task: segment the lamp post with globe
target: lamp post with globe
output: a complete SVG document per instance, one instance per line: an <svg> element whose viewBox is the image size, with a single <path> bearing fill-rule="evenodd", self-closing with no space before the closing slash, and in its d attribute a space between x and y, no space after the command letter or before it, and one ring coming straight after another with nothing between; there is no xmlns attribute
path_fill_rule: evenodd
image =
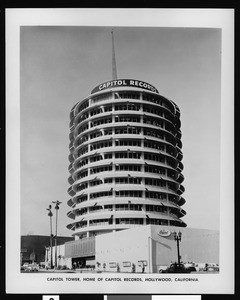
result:
<svg viewBox="0 0 240 300"><path fill-rule="evenodd" d="M53 201L51 202L55 204L56 216L56 227L55 242L55 268L57 268L57 229L58 215L59 205L63 202L61 202L57 200L58 201Z"/></svg>
<svg viewBox="0 0 240 300"><path fill-rule="evenodd" d="M180 260L181 258L179 246L179 242L181 242L182 233L180 232L177 233L175 232L173 233L174 235L174 239L177 243L177 249L178 261L178 265L180 265Z"/></svg>
<svg viewBox="0 0 240 300"><path fill-rule="evenodd" d="M50 217L50 266L51 270L53 267L52 252L52 241L53 237L52 230L52 218L53 214L51 210L52 208L52 207L50 204L49 207L46 209L50 212L48 212L48 216Z"/></svg>

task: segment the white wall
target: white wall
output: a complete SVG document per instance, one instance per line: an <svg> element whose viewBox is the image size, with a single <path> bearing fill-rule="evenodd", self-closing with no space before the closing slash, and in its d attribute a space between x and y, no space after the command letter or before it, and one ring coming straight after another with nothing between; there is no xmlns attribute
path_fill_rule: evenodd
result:
<svg viewBox="0 0 240 300"><path fill-rule="evenodd" d="M105 262L106 266L105 271L112 272L116 272L118 267L110 268L109 263L113 262L119 264L120 272L131 272L133 262L136 266L136 272L141 272L142 268L138 262L144 260L148 262L144 272L157 273L160 266L167 266L172 262L177 261L177 244L174 238L173 231L180 232L181 230L182 236L181 242L179 243L180 249L181 261L185 262L206 263L219 263L219 232L211 230L188 228L173 227L163 226L148 225L144 226L139 226L134 228L102 235L96 236L96 269L103 270L103 265ZM160 230L170 231L169 232L168 236L162 236L159 234ZM131 266L127 267L123 267L123 262L130 262ZM97 263L98 261L101 265L98 267Z"/></svg>
<svg viewBox="0 0 240 300"><path fill-rule="evenodd" d="M110 267L109 263L114 263L119 264L120 272L132 272L132 264L135 264L136 268L136 272L141 272L143 267L139 266L139 261L146 261L147 265L145 268L145 272L149 272L149 261L150 251L148 245L148 236L150 236L150 226L137 226L131 229L114 232L107 234L96 236L96 269L103 270L103 265L105 262L106 266L105 271L117 272L117 267L111 268ZM130 266L124 267L124 263L130 262ZM101 264L98 268L97 261Z"/></svg>
<svg viewBox="0 0 240 300"><path fill-rule="evenodd" d="M178 234L179 230L182 233L181 242L179 242L180 253L182 262L209 263L211 262L219 264L219 232L215 230L200 229L192 228L186 228L174 227L170 228L165 226L151 226L152 248L153 258L152 262L153 266L153 271L156 272L161 265L168 265L172 262L177 261L177 244L172 233L169 237L163 237L159 235L160 229L169 230L172 232L176 231Z"/></svg>
<svg viewBox="0 0 240 300"><path fill-rule="evenodd" d="M70 258L66 258L65 255L65 244L57 246L57 266L67 266L70 270L72 267L72 259ZM49 250L45 252L46 259L44 260L47 261L48 266L50 266L50 250ZM55 251L56 247L54 245L52 248L52 258L53 266L55 266Z"/></svg>

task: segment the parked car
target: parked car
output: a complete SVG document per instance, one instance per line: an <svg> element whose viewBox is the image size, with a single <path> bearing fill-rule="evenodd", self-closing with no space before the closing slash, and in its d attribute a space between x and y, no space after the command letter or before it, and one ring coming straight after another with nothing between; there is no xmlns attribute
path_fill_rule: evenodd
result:
<svg viewBox="0 0 240 300"><path fill-rule="evenodd" d="M25 270L29 265L30 264L25 262L22 266Z"/></svg>
<svg viewBox="0 0 240 300"><path fill-rule="evenodd" d="M39 271L39 265L36 263L31 263L33 264L29 264L28 268L27 266L27 271L31 272L38 271Z"/></svg>
<svg viewBox="0 0 240 300"><path fill-rule="evenodd" d="M190 272L196 272L197 270L197 269L194 263L184 263L184 267Z"/></svg>
<svg viewBox="0 0 240 300"><path fill-rule="evenodd" d="M165 269L167 270L162 270L162 273L190 273L191 271L187 268L185 268L184 264L180 263L181 264L175 263L171 263L173 264L169 264L171 265Z"/></svg>
<svg viewBox="0 0 240 300"><path fill-rule="evenodd" d="M30 264L25 262L21 267L20 270L22 271L26 271L29 265Z"/></svg>
<svg viewBox="0 0 240 300"><path fill-rule="evenodd" d="M169 267L165 265L161 265L158 269L159 274L160 273L164 273L164 271L167 271L165 270Z"/></svg>
<svg viewBox="0 0 240 300"><path fill-rule="evenodd" d="M210 263L206 264L206 265L204 269L204 271L213 272L219 272L219 265L214 263Z"/></svg>

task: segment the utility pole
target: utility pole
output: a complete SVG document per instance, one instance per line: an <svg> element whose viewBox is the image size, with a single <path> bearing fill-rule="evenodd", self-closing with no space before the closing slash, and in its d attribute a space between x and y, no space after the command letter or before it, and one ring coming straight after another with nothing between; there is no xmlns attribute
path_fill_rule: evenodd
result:
<svg viewBox="0 0 240 300"><path fill-rule="evenodd" d="M55 268L57 268L57 229L58 215L59 205L63 202L61 202L57 200L58 201L53 201L51 202L55 204L56 216L56 227L55 242Z"/></svg>
<svg viewBox="0 0 240 300"><path fill-rule="evenodd" d="M53 268L52 253L52 241L53 237L52 230L52 218L53 214L51 210L52 208L52 207L50 204L48 209L47 207L48 212L49 211L48 215L50 218L50 266L51 270Z"/></svg>

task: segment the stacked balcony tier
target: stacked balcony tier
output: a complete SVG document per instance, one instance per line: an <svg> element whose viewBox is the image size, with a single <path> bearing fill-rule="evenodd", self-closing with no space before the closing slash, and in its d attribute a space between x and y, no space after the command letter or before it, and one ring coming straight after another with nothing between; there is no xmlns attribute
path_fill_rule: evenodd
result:
<svg viewBox="0 0 240 300"><path fill-rule="evenodd" d="M75 105L70 114L70 140L69 169L70 175L68 179L70 186L68 190L70 197L68 204L72 209L67 213L71 221L67 226L79 238L92 236L116 230L121 230L137 226L149 224L186 227L186 225L181 219L186 213L181 207L186 202L182 196L184 189L183 184L184 178L182 174L183 166L181 161L183 157L182 152L180 112L175 103L158 94L138 88L119 87L111 90L97 93L86 98Z"/></svg>

